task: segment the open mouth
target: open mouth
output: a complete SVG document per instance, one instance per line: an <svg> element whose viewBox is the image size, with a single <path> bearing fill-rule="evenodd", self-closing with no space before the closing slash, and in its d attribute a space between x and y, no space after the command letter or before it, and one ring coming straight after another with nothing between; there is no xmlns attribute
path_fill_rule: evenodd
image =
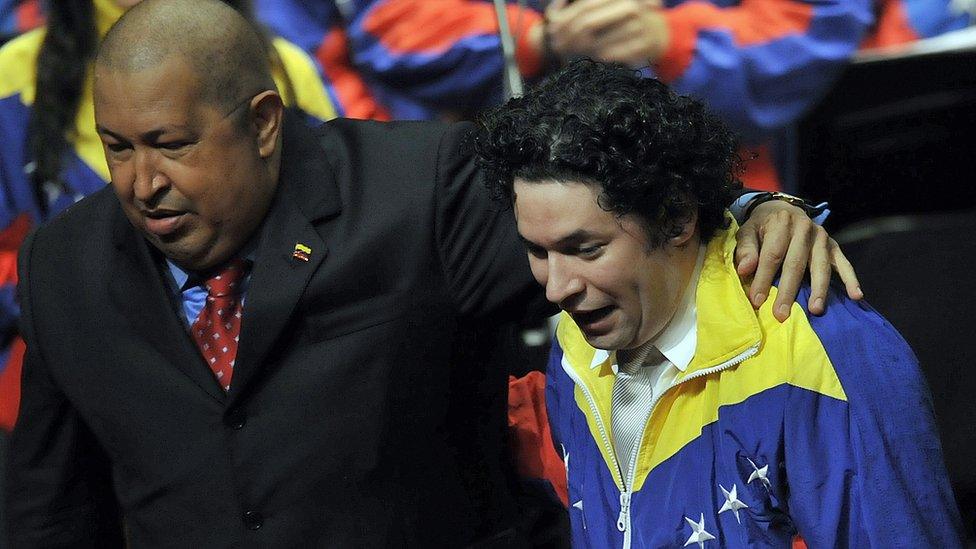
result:
<svg viewBox="0 0 976 549"><path fill-rule="evenodd" d="M590 311L582 312L573 312L571 315L579 327L585 330L597 328L600 322L606 319L614 309L614 306L610 305Z"/></svg>

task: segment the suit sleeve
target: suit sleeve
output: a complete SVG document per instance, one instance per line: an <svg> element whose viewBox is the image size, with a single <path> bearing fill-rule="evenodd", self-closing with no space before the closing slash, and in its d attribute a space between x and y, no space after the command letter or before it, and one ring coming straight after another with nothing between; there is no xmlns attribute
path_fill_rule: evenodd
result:
<svg viewBox="0 0 976 549"><path fill-rule="evenodd" d="M961 547L961 523L946 472L930 397L913 354L898 333L869 306L846 300L834 299L824 317L811 317L811 323L820 338L846 394L846 401L794 387L786 407L784 464L789 485L789 513L801 535L811 547ZM804 303L808 296L799 296L797 302Z"/></svg>
<svg viewBox="0 0 976 549"><path fill-rule="evenodd" d="M657 64L658 74L678 91L702 99L733 128L750 141L758 141L770 132L792 122L825 92L835 76L855 51L873 20L872 3L868 0L743 0L739 5L723 8L702 0L692 0L664 11L670 34L669 46Z"/></svg>
<svg viewBox="0 0 976 549"><path fill-rule="evenodd" d="M469 124L454 124L442 135L437 152L435 198L436 203L435 238L455 304L462 317L499 322L540 319L553 312L546 304L541 290L531 275L526 255L517 235L513 214L509 205L489 198L482 174L469 150L468 135L473 127Z"/></svg>
<svg viewBox="0 0 976 549"><path fill-rule="evenodd" d="M27 345L22 380L21 418L10 437L7 496L7 521L11 548L100 548L123 547L122 529L118 507L112 494L108 461L99 445L63 393L46 367L34 328L31 280L28 275L34 237L28 237L22 248L20 266L21 330Z"/></svg>

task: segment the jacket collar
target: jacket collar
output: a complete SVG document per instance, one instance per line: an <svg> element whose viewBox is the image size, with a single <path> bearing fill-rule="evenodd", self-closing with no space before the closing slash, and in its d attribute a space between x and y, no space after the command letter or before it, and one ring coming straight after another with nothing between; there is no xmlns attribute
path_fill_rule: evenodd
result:
<svg viewBox="0 0 976 549"><path fill-rule="evenodd" d="M113 299L117 307L132 321L135 333L148 339L150 344L213 397L219 400L235 399L245 391L284 329L305 289L309 279L328 254L328 247L319 230L323 224L336 217L341 211L340 196L330 165L315 133L290 114L285 121L281 170L276 195L256 238L258 244L247 297L234 380L229 394L225 395L215 382L178 317L161 275L158 253L129 222L120 208L115 209L113 223L113 239L117 254L114 260L116 282L112 284ZM307 261L296 254L299 244Z"/></svg>
<svg viewBox="0 0 976 549"><path fill-rule="evenodd" d="M330 252L320 230L324 224L338 216L341 210L340 196L332 170L317 135L296 117L288 116L286 120L281 169L278 192L262 227L246 302L234 379L229 396L233 400L247 390L248 383L259 371L292 315L312 275Z"/></svg>
<svg viewBox="0 0 976 549"><path fill-rule="evenodd" d="M697 342L695 355L679 379L694 376L696 372L718 365L739 355L762 341L762 332L755 312L747 297L734 265L735 235L739 227L729 215L730 227L719 233L708 243L696 291L697 325ZM614 376L615 353L593 348L588 345L576 325L568 315L563 314L557 336L566 358L584 380L589 377L584 370L594 370L595 377Z"/></svg>

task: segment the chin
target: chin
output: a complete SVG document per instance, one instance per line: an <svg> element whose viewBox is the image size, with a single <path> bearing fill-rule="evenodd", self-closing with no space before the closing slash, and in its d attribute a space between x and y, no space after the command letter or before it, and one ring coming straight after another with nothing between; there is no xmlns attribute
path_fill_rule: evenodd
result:
<svg viewBox="0 0 976 549"><path fill-rule="evenodd" d="M610 351L615 351L623 348L622 339L621 337L611 332L612 333L591 336L584 333L584 338L590 346L595 348Z"/></svg>

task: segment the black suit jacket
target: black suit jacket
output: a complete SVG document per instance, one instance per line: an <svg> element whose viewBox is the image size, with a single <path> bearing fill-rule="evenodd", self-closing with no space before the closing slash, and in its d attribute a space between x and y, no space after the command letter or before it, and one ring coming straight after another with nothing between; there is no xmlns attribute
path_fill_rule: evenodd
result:
<svg viewBox="0 0 976 549"><path fill-rule="evenodd" d="M132 547L176 547L461 546L482 538L504 544L513 521L513 508L501 469L505 416L505 372L495 372L483 361L478 328L524 315L538 293L518 243L510 210L489 201L470 156L460 150L469 127L414 123L380 123L339 120L312 131L292 122L286 125L280 186L259 235L232 388L224 395L179 319L162 276L158 254L129 224L110 188L92 195L26 240L20 258L22 329L29 350L24 364L21 419L11 439L9 518L14 547L103 547L121 544L122 532ZM292 257L297 242L312 249L308 263Z"/></svg>

